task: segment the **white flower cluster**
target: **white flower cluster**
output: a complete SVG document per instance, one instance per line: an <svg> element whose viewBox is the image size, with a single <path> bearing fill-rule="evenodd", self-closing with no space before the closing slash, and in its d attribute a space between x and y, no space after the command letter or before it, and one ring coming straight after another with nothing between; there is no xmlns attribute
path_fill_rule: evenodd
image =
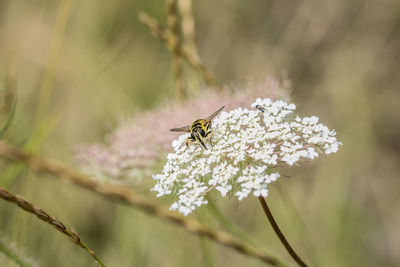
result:
<svg viewBox="0 0 400 267"><path fill-rule="evenodd" d="M268 193L268 184L274 181L281 175L273 168L282 163L292 165L302 159L314 159L320 154L336 153L341 143L336 140L336 133L318 122L318 118L314 116L302 118L298 117L291 120L287 117L296 109L295 105L280 101L273 102L268 99L258 99L252 105L253 110L238 108L227 112L223 112L213 120L213 129L214 135L212 140L213 146L206 150L197 145L186 146L186 140L190 134L183 134L171 144L176 152L168 154L166 163L162 173L152 176L157 182L152 191L158 192L157 197L172 194L178 196L178 200L172 204L170 208L186 215L190 213L197 207L208 203L204 196L213 189L218 190L222 197L229 193L234 194L241 200L251 194L266 197Z"/></svg>

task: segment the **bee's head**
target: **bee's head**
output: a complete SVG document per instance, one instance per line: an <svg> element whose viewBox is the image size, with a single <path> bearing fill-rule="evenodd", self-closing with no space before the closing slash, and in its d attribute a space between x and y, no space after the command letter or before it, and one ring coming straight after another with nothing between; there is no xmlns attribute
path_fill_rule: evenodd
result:
<svg viewBox="0 0 400 267"><path fill-rule="evenodd" d="M212 124L211 121L205 121L205 122L204 126L206 130L210 129Z"/></svg>

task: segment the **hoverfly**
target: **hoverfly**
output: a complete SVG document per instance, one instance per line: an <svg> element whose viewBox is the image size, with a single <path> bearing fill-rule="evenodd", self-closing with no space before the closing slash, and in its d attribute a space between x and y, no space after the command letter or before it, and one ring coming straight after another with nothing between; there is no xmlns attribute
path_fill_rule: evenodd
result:
<svg viewBox="0 0 400 267"><path fill-rule="evenodd" d="M211 146L213 146L212 145L211 141L213 132L211 128L211 123L213 119L214 118L218 115L225 106L222 106L221 108L216 111L206 118L204 119L200 119L196 120L189 126L185 126L183 127L170 129L170 131L179 132L188 132L192 135L187 139L186 144L187 148L191 143L196 143L200 144L203 148L207 149L206 145L205 144L205 140L208 140Z"/></svg>

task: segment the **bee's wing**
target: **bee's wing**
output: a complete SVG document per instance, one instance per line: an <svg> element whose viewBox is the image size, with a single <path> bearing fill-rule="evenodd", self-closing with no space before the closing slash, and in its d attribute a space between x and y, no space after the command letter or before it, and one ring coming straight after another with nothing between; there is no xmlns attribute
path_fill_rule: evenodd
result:
<svg viewBox="0 0 400 267"><path fill-rule="evenodd" d="M210 121L220 113L225 106L223 106L220 108L208 117L205 119L209 122Z"/></svg>
<svg viewBox="0 0 400 267"><path fill-rule="evenodd" d="M179 132L190 132L190 126L183 126L185 127L175 128L170 129L170 131Z"/></svg>

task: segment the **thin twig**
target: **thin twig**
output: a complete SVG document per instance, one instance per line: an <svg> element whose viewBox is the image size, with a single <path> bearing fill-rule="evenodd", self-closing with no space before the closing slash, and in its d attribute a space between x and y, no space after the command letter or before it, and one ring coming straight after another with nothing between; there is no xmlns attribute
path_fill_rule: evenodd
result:
<svg viewBox="0 0 400 267"><path fill-rule="evenodd" d="M194 56L188 49L184 47L180 44L178 44L179 53L186 62L197 72L202 76L205 81L207 85L215 87L218 89L221 89L217 82L215 75L209 70L204 66L199 57ZM143 12L139 14L139 20L148 27L153 35L167 43L168 41L168 34L166 30L162 27L160 25L157 20L147 14Z"/></svg>
<svg viewBox="0 0 400 267"><path fill-rule="evenodd" d="M0 156L12 161L17 161L25 163L34 170L49 173L60 177L67 181L81 187L85 188L111 200L114 200L127 205L138 208L147 213L154 216L174 223L184 228L190 232L198 235L205 236L214 241L223 245L234 249L243 254L254 257L274 266L286 266L280 260L268 253L259 250L237 239L231 235L224 232L216 231L205 226L196 220L184 217L152 203L138 195L128 188L120 186L100 183L92 179L88 176L65 166L53 160L43 159L21 151L6 142L0 142Z"/></svg>
<svg viewBox="0 0 400 267"><path fill-rule="evenodd" d="M281 231L272 214L265 200L261 195L259 199L265 213L270 223L278 237L283 244L290 255L296 262L299 266L303 267L307 267L307 263L306 265L303 260L299 257L290 245L289 243Z"/></svg>
<svg viewBox="0 0 400 267"><path fill-rule="evenodd" d="M182 101L185 97L185 85L183 77L183 73L181 59L181 54L179 48L180 44L179 31L178 17L177 12L177 4L176 0L166 0L167 18L167 22L169 33L167 41L169 49L172 53L173 68L177 85L177 94L178 100Z"/></svg>
<svg viewBox="0 0 400 267"><path fill-rule="evenodd" d="M68 236L71 241L82 248L88 251L95 260L97 262L104 267L106 266L98 259L93 250L90 249L86 244L82 242L77 232L71 227L67 228L58 218L50 216L50 215L40 208L25 200L22 196L14 194L8 191L4 188L0 186L0 198L15 204L24 210L35 215L41 220L53 226L57 230Z"/></svg>

